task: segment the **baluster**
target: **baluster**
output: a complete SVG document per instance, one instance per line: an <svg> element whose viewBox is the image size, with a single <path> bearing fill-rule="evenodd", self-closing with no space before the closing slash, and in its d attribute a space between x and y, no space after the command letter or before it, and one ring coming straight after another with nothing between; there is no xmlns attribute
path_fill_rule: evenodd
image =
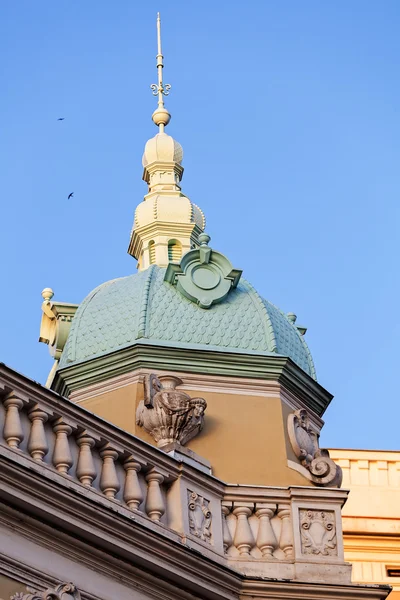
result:
<svg viewBox="0 0 400 600"><path fill-rule="evenodd" d="M274 515L276 510L276 505L260 504L256 504L256 515L259 519L259 525L256 543L264 558L274 559L273 553L277 546L277 541L271 525L270 520Z"/></svg>
<svg viewBox="0 0 400 600"><path fill-rule="evenodd" d="M253 511L253 503L244 503L240 505L234 504L233 514L237 517L237 521L234 539L234 544L241 556L250 556L250 551L255 544L252 532L248 520Z"/></svg>
<svg viewBox="0 0 400 600"><path fill-rule="evenodd" d="M223 543L224 551L226 554L229 548L232 544L232 539L231 535L226 519L230 512L230 507L223 504L221 506L222 513L223 535Z"/></svg>
<svg viewBox="0 0 400 600"><path fill-rule="evenodd" d="M76 441L79 447L79 454L76 474L81 483L87 487L91 486L93 481L96 476L96 471L93 460L91 448L95 445L95 440L85 432L79 436Z"/></svg>
<svg viewBox="0 0 400 600"><path fill-rule="evenodd" d="M163 475L154 471L150 471L145 478L148 484L147 496L145 506L146 513L152 521L160 521L161 517L165 512L165 508L160 486L164 480Z"/></svg>
<svg viewBox="0 0 400 600"><path fill-rule="evenodd" d="M141 469L141 465L131 456L124 462L124 466L126 473L124 491L123 497L125 502L131 510L138 510L143 500L143 495L138 478L138 473Z"/></svg>
<svg viewBox="0 0 400 600"><path fill-rule="evenodd" d="M278 507L278 515L282 522L281 533L279 543L280 547L284 553L286 558L293 558L293 542L291 520L291 515L290 506L280 505Z"/></svg>
<svg viewBox="0 0 400 600"><path fill-rule="evenodd" d="M12 448L19 449L19 445L24 438L20 417L20 411L23 405L23 401L15 396L14 393L10 393L4 401L4 406L6 410L5 420L3 434L8 445Z"/></svg>
<svg viewBox="0 0 400 600"><path fill-rule="evenodd" d="M73 463L68 436L72 433L72 428L67 424L63 422L60 417L53 425L53 430L56 436L53 455L53 463L57 471L62 474L67 474Z"/></svg>
<svg viewBox="0 0 400 600"><path fill-rule="evenodd" d="M110 447L106 447L100 451L100 455L103 461L99 486L101 490L107 498L115 498L116 493L120 490L120 485L115 466L115 461L118 457L118 453Z"/></svg>
<svg viewBox="0 0 400 600"><path fill-rule="evenodd" d="M32 423L28 443L28 450L34 460L43 461L44 456L48 453L48 446L44 428L44 424L49 416L36 405L28 414L28 416Z"/></svg>

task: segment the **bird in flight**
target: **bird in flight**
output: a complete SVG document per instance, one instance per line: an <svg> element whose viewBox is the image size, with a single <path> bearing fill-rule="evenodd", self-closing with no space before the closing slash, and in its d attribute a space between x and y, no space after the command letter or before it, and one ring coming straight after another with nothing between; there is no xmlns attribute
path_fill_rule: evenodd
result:
<svg viewBox="0 0 400 600"><path fill-rule="evenodd" d="M63 117L61 118L56 119L59 121L65 120L65 118Z"/></svg>
<svg viewBox="0 0 400 600"><path fill-rule="evenodd" d="M67 200L68 198L68 200L72 198L74 194L74 192L71 192L68 196Z"/></svg>

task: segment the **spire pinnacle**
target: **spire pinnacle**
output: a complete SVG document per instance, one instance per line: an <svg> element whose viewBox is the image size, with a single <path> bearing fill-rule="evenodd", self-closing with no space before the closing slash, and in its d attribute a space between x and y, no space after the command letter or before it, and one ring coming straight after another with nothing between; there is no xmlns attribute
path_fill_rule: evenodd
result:
<svg viewBox="0 0 400 600"><path fill-rule="evenodd" d="M154 96L158 96L158 107L154 112L152 116L153 121L159 128L160 133L164 133L164 127L169 123L171 116L165 107L163 96L167 96L171 87L169 84L163 84L163 58L161 46L161 24L160 13L157 13L157 34L158 52L156 58L157 62L158 82L159 83L150 85Z"/></svg>

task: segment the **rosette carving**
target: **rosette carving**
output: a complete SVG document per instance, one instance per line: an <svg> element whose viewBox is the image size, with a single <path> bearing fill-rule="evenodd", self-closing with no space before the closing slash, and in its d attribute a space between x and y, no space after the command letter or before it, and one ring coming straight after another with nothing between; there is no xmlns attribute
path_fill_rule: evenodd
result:
<svg viewBox="0 0 400 600"><path fill-rule="evenodd" d="M311 481L319 486L340 487L342 480L342 469L330 457L328 450L319 448L319 436L311 427L307 411L303 408L290 414L288 418L288 428L289 438L294 452L301 463L309 472Z"/></svg>
<svg viewBox="0 0 400 600"><path fill-rule="evenodd" d="M192 398L184 392L175 388L183 383L179 378L172 376L163 376L159 378L154 374L145 377L144 386L144 400L140 402L137 410L136 419L137 425L144 428L154 439L159 447L176 442L183 445L198 434L202 429L204 421L204 412L208 403L202 398Z"/></svg>

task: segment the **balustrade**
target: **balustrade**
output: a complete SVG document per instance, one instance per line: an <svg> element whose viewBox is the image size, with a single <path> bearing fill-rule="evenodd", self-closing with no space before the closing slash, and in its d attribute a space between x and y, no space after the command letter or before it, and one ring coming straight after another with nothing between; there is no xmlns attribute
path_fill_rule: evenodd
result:
<svg viewBox="0 0 400 600"><path fill-rule="evenodd" d="M34 460L43 461L44 456L48 453L48 445L44 427L44 423L48 420L48 415L36 405L28 414L28 416L32 423L28 443L28 450Z"/></svg>
<svg viewBox="0 0 400 600"><path fill-rule="evenodd" d="M123 463L126 472L123 498L128 507L132 510L138 510L144 498L142 490L139 482L138 473L141 469L141 465L131 455Z"/></svg>
<svg viewBox="0 0 400 600"><path fill-rule="evenodd" d="M53 430L56 436L53 457L53 464L59 473L63 474L67 474L69 470L73 465L73 461L68 438L72 432L72 428L67 424L63 422L60 417L53 425Z"/></svg>
<svg viewBox="0 0 400 600"><path fill-rule="evenodd" d="M20 444L24 438L20 416L20 411L23 406L23 401L17 397L11 392L6 398L3 403L6 410L5 420L3 434L7 444L12 448L18 449Z"/></svg>
<svg viewBox="0 0 400 600"><path fill-rule="evenodd" d="M105 423L78 406L70 404L62 411L59 399L54 403L37 402L13 392L3 395L4 410L3 438L0 442L7 450L8 455L15 453L41 465L41 474L50 469L77 485L82 485L90 490L90 497L95 500L97 494L119 506L134 513L147 527L167 527L194 542L211 545L239 569L245 568L259 569L251 572L273 577L277 563L281 563L280 576L286 577L291 563L295 562L295 555L303 558L299 530L295 533L293 528L298 527L299 507L316 504L307 491L278 488L258 488L254 486L225 486L201 472L193 473L193 467L183 469L176 459ZM190 512L189 499L194 494L202 498L209 514L207 528L212 534L206 538L199 536L204 518L199 508ZM325 496L321 496L321 506L315 513L324 509ZM198 490L203 477L204 491ZM330 515L335 514L330 504ZM28 444L23 444L25 434Z"/></svg>
<svg viewBox="0 0 400 600"><path fill-rule="evenodd" d="M165 505L161 491L160 486L164 479L163 475L153 470L147 474L146 479L148 486L145 508L147 514L152 521L159 521L165 512Z"/></svg>
<svg viewBox="0 0 400 600"><path fill-rule="evenodd" d="M277 549L278 545L271 523L271 519L275 515L276 509L276 505L259 504L255 506L257 510L255 513L259 520L258 535L257 533L256 544L261 553L263 558L274 559L273 552Z"/></svg>

